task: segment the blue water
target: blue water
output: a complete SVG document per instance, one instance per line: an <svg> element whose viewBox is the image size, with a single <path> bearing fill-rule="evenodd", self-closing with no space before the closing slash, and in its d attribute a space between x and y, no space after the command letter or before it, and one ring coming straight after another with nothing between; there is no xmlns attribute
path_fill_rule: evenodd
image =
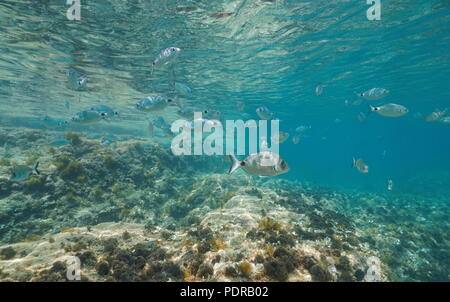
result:
<svg viewBox="0 0 450 302"><path fill-rule="evenodd" d="M80 22L67 20L66 11L69 6L63 0L17 1L2 0L0 4L0 126L5 129L49 131L38 120L46 115L69 121L75 113L95 104L109 105L121 113L119 119L87 125L72 124L52 130L60 140L67 131L88 134L121 134L148 140L147 121L161 115L169 122L179 119L173 107L154 113L147 114L137 111L134 104L148 95L159 94L177 98L185 104L204 110L220 110L223 119L258 119L255 109L265 104L281 121L280 129L290 134L289 140L280 145L280 153L292 169L279 178L344 192L353 192L391 197L407 195L416 201L427 197L433 203L448 205L450 193L450 123L428 122L424 118L434 111L450 108L450 58L448 48L450 44L450 1L442 0L415 1L411 0L381 1L381 21L369 21L366 16L367 5L365 0L332 1L328 0L220 1L134 1L110 0L82 1ZM410 110L404 117L391 118L372 113L360 122L357 117L362 112L366 114L370 105L377 106L387 103L401 104ZM81 71L88 76L87 90L79 91L68 88L66 74L71 67ZM152 62L163 49L171 46L180 47L181 51L169 65L157 66L152 74ZM354 92L361 93L375 87L389 89L389 95L377 101L369 101L357 97ZM369 174L359 173L352 165L352 157L364 159L369 167ZM183 96L173 89L174 82L183 83L193 90L191 94ZM311 126L301 134L301 142L296 146L291 141L298 126ZM171 138L154 138L157 143L167 147ZM245 110L238 112L236 102L245 102ZM394 190L387 191L387 180L393 180ZM317 97L315 90L318 85L323 86L323 93Z"/></svg>

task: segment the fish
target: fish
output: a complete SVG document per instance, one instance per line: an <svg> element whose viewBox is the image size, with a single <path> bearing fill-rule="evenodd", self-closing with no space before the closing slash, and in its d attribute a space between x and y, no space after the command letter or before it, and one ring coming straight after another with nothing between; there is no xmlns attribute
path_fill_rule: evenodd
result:
<svg viewBox="0 0 450 302"><path fill-rule="evenodd" d="M276 115L265 106L261 106L256 109L256 113L261 119L266 120L273 119L274 117Z"/></svg>
<svg viewBox="0 0 450 302"><path fill-rule="evenodd" d="M309 129L311 129L311 126L305 126L301 125L303 126L298 126L295 130L295 132L300 133L301 133L308 130Z"/></svg>
<svg viewBox="0 0 450 302"><path fill-rule="evenodd" d="M389 179L387 185L387 190L391 191L393 188L393 181Z"/></svg>
<svg viewBox="0 0 450 302"><path fill-rule="evenodd" d="M55 147L59 147L70 144L70 141L65 139L57 139L55 140L54 140L48 143L49 146Z"/></svg>
<svg viewBox="0 0 450 302"><path fill-rule="evenodd" d="M318 85L315 90L317 96L320 96L323 92L324 87L320 85Z"/></svg>
<svg viewBox="0 0 450 302"><path fill-rule="evenodd" d="M294 136L293 136L292 140L293 144L297 145L298 144L299 144L301 139L300 135L296 135Z"/></svg>
<svg viewBox="0 0 450 302"><path fill-rule="evenodd" d="M146 112L156 111L161 110L167 107L169 104L173 102L173 100L171 99L160 96L148 96L140 101L136 104L136 108L141 111Z"/></svg>
<svg viewBox="0 0 450 302"><path fill-rule="evenodd" d="M180 93L186 95L192 93L191 88L184 84L176 82L174 85L175 90Z"/></svg>
<svg viewBox="0 0 450 302"><path fill-rule="evenodd" d="M204 119L211 120L220 120L221 118L221 112L217 110L216 110L208 109L210 110L205 110L202 112Z"/></svg>
<svg viewBox="0 0 450 302"><path fill-rule="evenodd" d="M447 109L443 110L436 110L425 117L425 121L429 122L433 122L438 121L447 113Z"/></svg>
<svg viewBox="0 0 450 302"><path fill-rule="evenodd" d="M87 86L87 76L76 69L70 68L67 73L67 84L69 89L76 90L85 90Z"/></svg>
<svg viewBox="0 0 450 302"><path fill-rule="evenodd" d="M369 106L369 110L368 114L372 112L376 112L381 115L387 117L400 117L408 113L408 109L405 107L401 105L390 103L389 104L385 104L378 107L374 107L370 105Z"/></svg>
<svg viewBox="0 0 450 302"><path fill-rule="evenodd" d="M245 103L238 101L236 104L237 110L239 111L243 111L245 108Z"/></svg>
<svg viewBox="0 0 450 302"><path fill-rule="evenodd" d="M280 144L286 141L289 137L289 133L281 131L279 131L277 135L271 136L271 142L275 144Z"/></svg>
<svg viewBox="0 0 450 302"><path fill-rule="evenodd" d="M385 97L390 93L389 90L382 88L373 88L371 89L366 91L362 93L354 93L358 96L366 99L367 100L378 100Z"/></svg>
<svg viewBox="0 0 450 302"><path fill-rule="evenodd" d="M246 158L242 161L239 161L233 154L229 154L229 158L231 159L232 163L228 173L231 174L239 168L241 168L249 174L254 175L261 177L277 176L288 172L290 169L286 162L278 155L272 152L264 151L260 152L251 154Z"/></svg>
<svg viewBox="0 0 450 302"><path fill-rule="evenodd" d="M152 75L156 66L166 64L178 54L181 50L180 48L174 47L169 47L164 49L160 52L160 53L154 60L152 63L152 69L151 73Z"/></svg>
<svg viewBox="0 0 450 302"><path fill-rule="evenodd" d="M222 125L220 121L218 120L210 120L202 118L198 118L191 121L187 121L186 124L185 123L187 129L197 131L196 125L201 125L198 130L199 132L203 132L205 128L203 127L208 127L212 130L213 127L218 127Z"/></svg>
<svg viewBox="0 0 450 302"><path fill-rule="evenodd" d="M16 166L12 169L10 178L11 180L22 181L27 179L31 174L35 173L40 176L40 171L38 170L39 162L36 162L36 163L33 169L25 165L18 165Z"/></svg>
<svg viewBox="0 0 450 302"><path fill-rule="evenodd" d="M178 111L177 109L177 114L184 118L191 119L194 117L194 114L196 110L194 107L188 106L183 106L185 107L181 107Z"/></svg>
<svg viewBox="0 0 450 302"><path fill-rule="evenodd" d="M72 122L80 124L85 124L94 123L102 120L103 116L99 113L97 111L85 110L75 114L71 119Z"/></svg>
<svg viewBox="0 0 450 302"><path fill-rule="evenodd" d="M367 173L369 172L369 168L367 164L365 163L363 159L357 159L353 158L353 161L352 166L357 169L360 173Z"/></svg>
<svg viewBox="0 0 450 302"><path fill-rule="evenodd" d="M367 118L366 114L365 114L362 112L361 112L357 115L357 119L361 122L362 122Z"/></svg>
<svg viewBox="0 0 450 302"><path fill-rule="evenodd" d="M234 15L234 12L229 12L227 13L222 12L218 13L213 13L212 16L218 18L226 18L231 16Z"/></svg>
<svg viewBox="0 0 450 302"><path fill-rule="evenodd" d="M450 116L448 117L446 117L439 119L439 122L447 124L450 124Z"/></svg>
<svg viewBox="0 0 450 302"><path fill-rule="evenodd" d="M119 116L119 113L110 107L105 105L97 105L90 107L88 110L97 112L105 118L110 118L114 117Z"/></svg>
<svg viewBox="0 0 450 302"><path fill-rule="evenodd" d="M171 135L173 134L171 130L171 125L165 121L163 117L159 116L152 120L152 124L156 127L162 130L167 134Z"/></svg>
<svg viewBox="0 0 450 302"><path fill-rule="evenodd" d="M39 119L42 121L45 127L50 128L56 128L64 126L68 124L68 122L64 120L56 118L54 118L47 116L45 116Z"/></svg>

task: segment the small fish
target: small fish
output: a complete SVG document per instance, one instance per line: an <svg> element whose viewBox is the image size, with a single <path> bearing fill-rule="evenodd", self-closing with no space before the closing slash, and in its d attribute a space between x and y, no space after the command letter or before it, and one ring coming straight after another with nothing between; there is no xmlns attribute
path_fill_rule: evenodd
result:
<svg viewBox="0 0 450 302"><path fill-rule="evenodd" d="M239 111L243 111L245 108L245 103L244 103L240 101L239 100L236 104L237 110Z"/></svg>
<svg viewBox="0 0 450 302"><path fill-rule="evenodd" d="M195 111L196 111L194 107L189 106L185 106L181 108L176 113L182 117L189 119L192 119L194 116Z"/></svg>
<svg viewBox="0 0 450 302"><path fill-rule="evenodd" d="M205 110L202 112L203 114L204 119L211 120L220 120L221 118L221 112L217 110L208 109L210 110Z"/></svg>
<svg viewBox="0 0 450 302"><path fill-rule="evenodd" d="M103 116L99 113L97 111L85 110L75 114L71 119L72 122L80 124L85 124L94 123L102 120Z"/></svg>
<svg viewBox="0 0 450 302"><path fill-rule="evenodd" d="M173 134L171 130L171 125L165 121L163 117L157 116L159 117L154 118L152 122L153 125L158 128L162 130L167 134L171 135Z"/></svg>
<svg viewBox="0 0 450 302"><path fill-rule="evenodd" d="M439 119L439 122L447 124L450 124L450 116L449 116L447 117L446 117Z"/></svg>
<svg viewBox="0 0 450 302"><path fill-rule="evenodd" d="M176 82L174 85L175 90L180 93L186 95L191 93L191 88L184 84Z"/></svg>
<svg viewBox="0 0 450 302"><path fill-rule="evenodd" d="M40 173L39 169L38 171L39 162L36 162L36 163L33 169L25 165L20 165L16 166L12 169L10 179L13 180L22 181L27 179L31 174L36 173L38 176Z"/></svg>
<svg viewBox="0 0 450 302"><path fill-rule="evenodd" d="M69 141L65 139L57 139L52 141L47 145L54 147L59 147L70 144L70 141Z"/></svg>
<svg viewBox="0 0 450 302"><path fill-rule="evenodd" d="M218 127L222 125L220 121L218 120L210 120L202 118L198 118L200 119L195 119L191 121L187 121L185 125L186 125L187 129L192 130L197 133L202 132L203 132L205 128L203 127L208 127L212 130L213 127ZM202 127L197 127L195 126L199 125Z"/></svg>
<svg viewBox="0 0 450 302"><path fill-rule="evenodd" d="M388 180L387 186L387 190L391 191L393 188L393 181L392 180Z"/></svg>
<svg viewBox="0 0 450 302"><path fill-rule="evenodd" d="M64 120L56 118L54 118L47 116L45 116L41 118L40 121L42 121L45 127L50 128L55 128L64 126L68 124L68 122Z"/></svg>
<svg viewBox="0 0 450 302"><path fill-rule="evenodd" d="M260 150L263 151L267 151L268 149L268 144L265 138L263 138L261 139Z"/></svg>
<svg viewBox="0 0 450 302"><path fill-rule="evenodd" d="M312 126L305 126L301 125L303 126L299 126L294 130L298 133L301 133L306 131L312 128L310 127Z"/></svg>
<svg viewBox="0 0 450 302"><path fill-rule="evenodd" d="M271 136L271 142L275 144L280 144L286 141L289 137L289 133L281 131L279 131L279 133L277 135Z"/></svg>
<svg viewBox="0 0 450 302"><path fill-rule="evenodd" d="M105 105L96 105L89 108L90 111L95 111L99 113L102 117L107 118L112 118L120 115L119 114L119 113L110 107Z"/></svg>
<svg viewBox="0 0 450 302"><path fill-rule="evenodd" d="M373 88L369 90L362 93L355 93L357 96L365 98L367 100L378 100L382 98L383 98L389 94L389 90L382 88Z"/></svg>
<svg viewBox="0 0 450 302"><path fill-rule="evenodd" d="M177 7L173 8L173 11L178 12L187 12L196 10L198 8L191 6L184 6L182 7Z"/></svg>
<svg viewBox="0 0 450 302"><path fill-rule="evenodd" d="M241 168L246 172L250 174L262 177L274 176L282 174L287 173L290 169L286 163L281 157L276 154L272 152L264 151L265 152L254 153L250 155L242 161L239 161L232 153L229 156L232 162L232 164L229 170L229 174L233 173L236 169Z"/></svg>
<svg viewBox="0 0 450 302"><path fill-rule="evenodd" d="M447 109L443 110L437 110L431 113L425 117L425 121L429 122L433 122L438 121L447 113Z"/></svg>
<svg viewBox="0 0 450 302"><path fill-rule="evenodd" d="M261 119L266 120L273 119L275 115L272 111L270 111L266 106L262 106L256 109L256 113Z"/></svg>
<svg viewBox="0 0 450 302"><path fill-rule="evenodd" d="M293 144L295 144L295 145L299 144L301 139L300 135L295 135L292 139Z"/></svg>
<svg viewBox="0 0 450 302"><path fill-rule="evenodd" d="M161 65L166 64L173 58L181 51L181 49L176 47L170 47L161 51L161 52L155 59L152 63L152 70L151 74L153 74L154 70L157 65Z"/></svg>
<svg viewBox="0 0 450 302"><path fill-rule="evenodd" d="M367 118L366 114L365 114L362 112L360 112L357 116L358 120L361 122L362 122Z"/></svg>
<svg viewBox="0 0 450 302"><path fill-rule="evenodd" d="M159 96L148 96L140 101L136 104L136 108L141 111L146 112L156 111L161 110L165 108L171 103L173 102L173 100Z"/></svg>
<svg viewBox="0 0 450 302"><path fill-rule="evenodd" d="M374 107L370 105L369 106L369 112L367 113L376 112L381 115L387 117L399 117L404 115L408 113L408 109L405 107L401 105L389 103L389 104L382 105L378 107Z"/></svg>
<svg viewBox="0 0 450 302"><path fill-rule="evenodd" d="M219 13L213 13L212 16L218 18L226 18L231 16L234 15L234 12L232 12L226 13L223 12Z"/></svg>
<svg viewBox="0 0 450 302"><path fill-rule="evenodd" d="M369 172L369 168L367 164L365 163L363 159L357 159L353 158L353 161L352 166L356 168L360 173L367 173Z"/></svg>
<svg viewBox="0 0 450 302"><path fill-rule="evenodd" d="M323 92L324 87L320 85L318 85L315 90L317 96L320 96Z"/></svg>
<svg viewBox="0 0 450 302"><path fill-rule="evenodd" d="M76 69L70 68L67 73L67 75L68 87L73 90L85 90L87 85L87 76Z"/></svg>

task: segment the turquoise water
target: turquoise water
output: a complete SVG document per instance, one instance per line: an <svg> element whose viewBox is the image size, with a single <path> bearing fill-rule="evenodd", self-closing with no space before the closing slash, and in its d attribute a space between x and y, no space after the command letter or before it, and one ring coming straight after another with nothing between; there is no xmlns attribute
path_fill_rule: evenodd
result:
<svg viewBox="0 0 450 302"><path fill-rule="evenodd" d="M62 222L55 218L36 231L29 225L33 219L48 219L39 210L21 209L25 214L12 220L6 218L23 196L47 209L46 200L56 200L50 209L64 212L58 203L68 195L38 189L30 192L22 181L15 187L9 179L10 170L21 164L33 165L38 160L44 174L53 175L54 186L72 185L58 165L61 154L68 154L88 172L89 151L75 152L67 133L76 133L83 139L93 139L101 155L122 148L119 143L135 142L154 143L164 149L163 160L170 157L170 136L149 134L148 121L160 115L169 123L181 118L175 106L149 113L138 111L134 105L147 95L162 95L174 99L183 106L193 106L200 110L217 110L221 112L221 120L258 119L255 109L266 105L280 121L280 129L291 136L280 147L280 154L292 169L287 173L276 177L276 181L254 177L246 185L257 190L268 188L295 191L306 186L313 195L337 192L334 210L350 217L357 228L370 232L369 227L378 228L380 234L393 228L410 237L398 239L406 245L404 253L414 255L418 260L407 261L399 255L392 256L387 250L396 248L375 243L371 247L386 264L386 281L448 281L450 165L450 125L447 112L437 121L428 121L427 115L450 108L449 73L450 1L431 0L421 3L410 0L382 1L380 21L368 21L365 11L370 7L364 0L330 1L275 0L271 1L129 1L111 0L81 1L81 21L69 21L66 16L67 4L63 0L15 1L3 0L0 4L0 117L2 156L2 171L4 178L1 194L0 242L8 244L59 232L62 228L83 227L101 222L120 222L147 223L149 213L157 206L145 204L143 213L126 219L118 214L85 223L70 216ZM182 158L184 167L158 176L185 189L161 194L159 206L167 204L170 217L178 223L202 207L196 201L176 213L170 202L193 194L189 186L207 179L226 179L229 164L220 157L195 156ZM95 176L88 174L83 193L75 192L79 199L78 210L89 209L95 198L94 189L112 187L111 177L133 179L134 191L149 190L150 194L159 193L160 187L147 188L145 177L106 173ZM86 125L72 123L70 118L76 113L97 104L107 105L119 112L120 116ZM377 106L388 103L401 104L409 110L405 116L393 118L372 113L361 120L357 119L360 112L367 114L368 105ZM152 70L152 63L162 50L172 46L182 49L173 60ZM86 88L77 90L70 86L67 71L74 69L87 76ZM390 95L372 102L355 95L376 87L388 89ZM68 121L67 125L46 128L41 119L47 116ZM365 159L370 173L359 173L352 165L352 157ZM148 162L141 153L128 171L132 173ZM238 185L222 180L223 192L241 192ZM175 82L189 87L193 92L184 94L174 89ZM405 265L404 270L386 258L388 254ZM364 215L370 215L375 225L365 226ZM130 158L123 155L121 165L131 164ZM300 126L311 127L299 134L294 130ZM164 228L171 224L161 219L156 223ZM243 111L237 110L237 101L246 104ZM300 134L300 144L294 144L291 138ZM219 208L215 201L208 205L212 211ZM393 181L393 190L387 190L388 179ZM321 95L316 94L316 86L324 87ZM364 198L375 200L374 204L361 202ZM239 172L237 178L248 179L244 172ZM292 211L300 213L299 206L292 205ZM422 238L432 236L434 244ZM288 185L275 182L288 179ZM212 191L214 181L206 182ZM266 273L273 279L265 262ZM414 218L424 216L425 222ZM376 211L379 206L387 211Z"/></svg>

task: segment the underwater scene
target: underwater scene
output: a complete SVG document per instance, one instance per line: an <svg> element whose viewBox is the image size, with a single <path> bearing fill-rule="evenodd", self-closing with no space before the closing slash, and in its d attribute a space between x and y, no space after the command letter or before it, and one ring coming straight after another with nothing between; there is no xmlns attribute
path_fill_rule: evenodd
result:
<svg viewBox="0 0 450 302"><path fill-rule="evenodd" d="M0 0L0 282L51 281L150 281L157 282L190 281L363 282L450 281L450 0L227 0Z"/></svg>

